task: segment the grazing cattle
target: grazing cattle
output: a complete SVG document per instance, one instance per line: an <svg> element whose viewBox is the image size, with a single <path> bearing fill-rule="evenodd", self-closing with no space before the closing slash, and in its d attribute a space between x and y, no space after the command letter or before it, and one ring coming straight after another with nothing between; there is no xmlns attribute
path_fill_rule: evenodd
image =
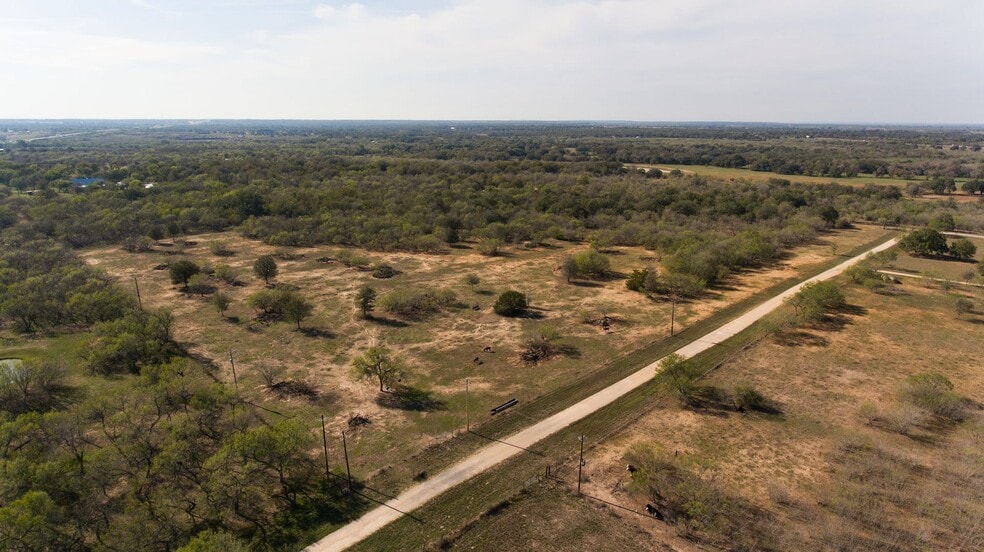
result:
<svg viewBox="0 0 984 552"><path fill-rule="evenodd" d="M477 364L478 363L480 362L480 357L475 357L473 360L473 362Z"/></svg>
<svg viewBox="0 0 984 552"><path fill-rule="evenodd" d="M626 469L630 474L634 474L637 470L637 469L638 468L631 464L628 464Z"/></svg>
<svg viewBox="0 0 984 552"><path fill-rule="evenodd" d="M645 509L648 514L657 519L662 520L663 516L656 507L648 503L645 505Z"/></svg>
<svg viewBox="0 0 984 552"><path fill-rule="evenodd" d="M491 346L486 346L485 348L484 346L483 352L490 353L494 352L493 351Z"/></svg>

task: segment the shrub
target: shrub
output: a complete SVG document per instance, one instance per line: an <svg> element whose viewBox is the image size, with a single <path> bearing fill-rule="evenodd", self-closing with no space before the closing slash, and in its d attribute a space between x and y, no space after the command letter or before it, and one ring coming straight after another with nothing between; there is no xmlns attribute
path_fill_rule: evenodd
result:
<svg viewBox="0 0 984 552"><path fill-rule="evenodd" d="M517 316L525 312L529 305L525 295L517 291L509 290L500 294L493 307L494 312L503 316Z"/></svg>
<svg viewBox="0 0 984 552"><path fill-rule="evenodd" d="M762 412L771 412L775 411L775 406L769 400L753 387L745 385L740 385L735 387L734 392L734 401L736 406L740 409L752 410Z"/></svg>
<svg viewBox="0 0 984 552"><path fill-rule="evenodd" d="M334 255L337 260L347 267L364 268L370 266L370 259L366 256L350 250L337 250Z"/></svg>
<svg viewBox="0 0 984 552"><path fill-rule="evenodd" d="M481 254L487 256L497 256L501 251L503 244L502 240L495 238L483 238L478 243L476 247Z"/></svg>
<svg viewBox="0 0 984 552"><path fill-rule="evenodd" d="M236 286L241 284L241 274L239 270L223 263L215 266L215 277L229 285Z"/></svg>
<svg viewBox="0 0 984 552"><path fill-rule="evenodd" d="M371 275L376 278L381 279L387 279L393 277L399 273L391 266L387 264L381 263L374 266Z"/></svg>
<svg viewBox="0 0 984 552"><path fill-rule="evenodd" d="M227 242L223 240L213 240L208 243L209 250L213 255L218 256L230 256L234 255L234 251L230 249Z"/></svg>
<svg viewBox="0 0 984 552"><path fill-rule="evenodd" d="M949 247L950 254L955 257L961 259L971 259L976 255L977 249L973 242L965 238L960 238L952 242Z"/></svg>
<svg viewBox="0 0 984 552"><path fill-rule="evenodd" d="M963 402L953 391L954 386L946 376L935 372L926 372L909 376L900 392L900 399L943 418L953 420L960 420L963 416Z"/></svg>
<svg viewBox="0 0 984 552"><path fill-rule="evenodd" d="M967 314L973 312L974 306L973 302L966 298L961 297L956 300L955 304L955 308L958 319L962 314Z"/></svg>
<svg viewBox="0 0 984 552"><path fill-rule="evenodd" d="M823 318L827 313L841 309L846 306L846 299L838 286L832 282L815 282L805 285L792 297L788 301L795 309L802 322L816 322Z"/></svg>
<svg viewBox="0 0 984 552"><path fill-rule="evenodd" d="M401 290L396 290L383 295L378 302L379 306L385 311L399 316L410 317L421 316L439 311L442 308L454 305L457 301L457 297L452 291L443 289L425 291Z"/></svg>
<svg viewBox="0 0 984 552"><path fill-rule="evenodd" d="M468 274L463 277L463 282L467 285L471 286L475 286L479 284L481 280L478 275L471 273L473 274Z"/></svg>
<svg viewBox="0 0 984 552"><path fill-rule="evenodd" d="M573 260L577 267L577 276L596 279L605 277L610 270L610 261L607 256L593 249L580 252L573 255Z"/></svg>
<svg viewBox="0 0 984 552"><path fill-rule="evenodd" d="M633 270L626 282L627 289L640 292L645 291L645 282L650 270L646 268Z"/></svg>

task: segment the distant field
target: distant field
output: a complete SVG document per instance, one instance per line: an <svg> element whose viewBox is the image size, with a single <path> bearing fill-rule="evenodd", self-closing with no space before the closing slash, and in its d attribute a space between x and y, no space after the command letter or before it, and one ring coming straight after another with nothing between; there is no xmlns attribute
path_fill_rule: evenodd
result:
<svg viewBox="0 0 984 552"><path fill-rule="evenodd" d="M783 175L772 172L755 171L747 169L694 165L666 165L626 164L627 167L648 169L657 168L666 172L677 169L687 174L696 174L723 179L742 179L754 182L765 182L772 178L779 178L796 182L826 184L833 183L860 187L867 184L886 185L891 185L903 187L912 182L916 182L919 180L910 180L869 176L848 177L842 178L806 176L796 175Z"/></svg>

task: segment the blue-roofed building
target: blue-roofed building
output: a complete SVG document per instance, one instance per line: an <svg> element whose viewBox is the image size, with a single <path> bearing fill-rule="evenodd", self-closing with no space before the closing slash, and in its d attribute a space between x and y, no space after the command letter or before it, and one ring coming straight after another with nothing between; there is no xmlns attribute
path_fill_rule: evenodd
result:
<svg viewBox="0 0 984 552"><path fill-rule="evenodd" d="M96 177L97 178L73 178L71 181L72 186L76 188L85 188L91 186L104 184L105 179Z"/></svg>

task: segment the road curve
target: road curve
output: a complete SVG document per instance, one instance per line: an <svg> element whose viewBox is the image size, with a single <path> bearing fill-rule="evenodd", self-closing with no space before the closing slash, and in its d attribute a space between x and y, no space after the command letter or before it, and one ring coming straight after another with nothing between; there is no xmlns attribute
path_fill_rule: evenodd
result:
<svg viewBox="0 0 984 552"><path fill-rule="evenodd" d="M346 525L306 548L307 552L323 552L340 551L354 545L387 524L401 517L402 512L411 512L449 489L518 454L525 449L606 406L638 387L652 380L656 368L661 359L659 359L610 386L527 428L483 448L425 481L408 489L387 503L368 512L357 520ZM689 358L714 346L739 333L775 309L806 284L833 278L869 254L885 250L895 245L897 240L893 238L867 251L792 287L757 306L731 321L675 351L682 356Z"/></svg>

